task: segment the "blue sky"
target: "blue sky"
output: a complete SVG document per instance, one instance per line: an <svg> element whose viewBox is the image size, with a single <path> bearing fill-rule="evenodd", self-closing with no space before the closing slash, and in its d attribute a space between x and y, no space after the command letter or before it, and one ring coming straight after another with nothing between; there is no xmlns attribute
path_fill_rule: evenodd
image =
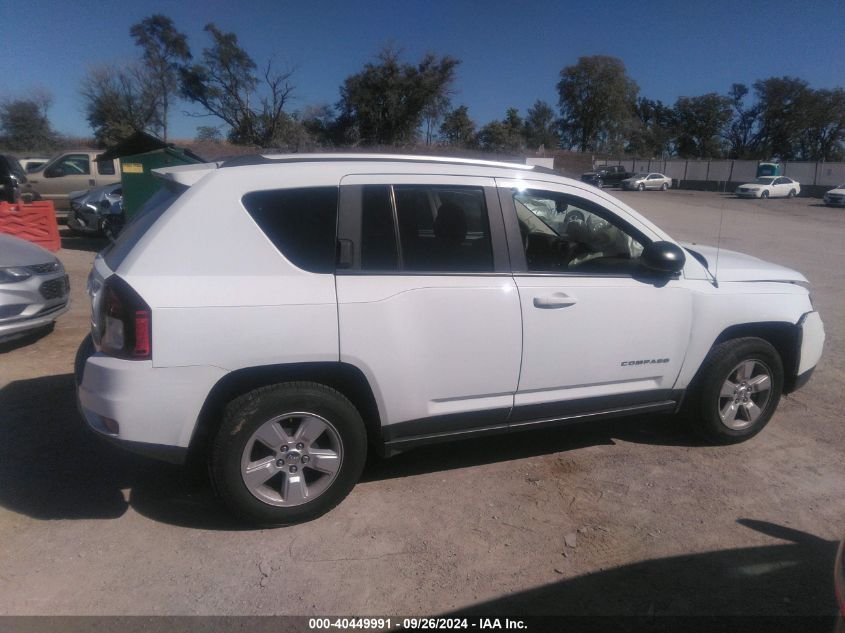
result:
<svg viewBox="0 0 845 633"><path fill-rule="evenodd" d="M104 63L125 64L139 55L128 33L131 25L153 13L165 13L186 33L195 56L209 43L201 28L209 21L237 34L241 44L260 65L272 56L280 67L294 67L295 98L289 109L337 101L342 80L357 71L388 41L400 46L407 61L417 61L426 50L461 58L452 103L465 104L478 125L503 116L507 107L516 106L523 113L538 98L557 105L556 85L560 70L584 55L607 54L622 58L643 95L672 104L678 96L727 91L733 82L748 83L771 76L792 75L807 79L814 88L826 88L845 85L845 4L844 0L743 2L708 0L694 2L512 1L396 1L341 2L231 1L181 2L86 0L0 2L0 22L3 26L4 69L0 76L0 98L23 96L34 86L46 87L55 99L49 115L58 131L75 135L90 135L79 93L80 81L89 67ZM197 111L189 104L179 104L170 125L172 138L193 138L196 125L217 125L217 119L185 117L180 111Z"/></svg>

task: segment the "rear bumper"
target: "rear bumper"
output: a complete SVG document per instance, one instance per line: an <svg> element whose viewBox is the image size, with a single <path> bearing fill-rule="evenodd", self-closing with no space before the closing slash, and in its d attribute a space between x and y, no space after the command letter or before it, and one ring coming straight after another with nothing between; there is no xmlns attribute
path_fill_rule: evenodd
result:
<svg viewBox="0 0 845 633"><path fill-rule="evenodd" d="M227 372L215 367L189 367L155 368L150 361L134 361L114 358L95 352L89 338L80 350L75 367L78 407L88 426L100 435L123 446L129 450L168 461L182 461L187 450L202 406L213 385Z"/></svg>

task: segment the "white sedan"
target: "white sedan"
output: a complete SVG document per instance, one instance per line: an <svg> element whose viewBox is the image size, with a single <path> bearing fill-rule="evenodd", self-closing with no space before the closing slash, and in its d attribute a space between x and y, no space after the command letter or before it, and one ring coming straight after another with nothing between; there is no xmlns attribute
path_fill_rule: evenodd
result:
<svg viewBox="0 0 845 633"><path fill-rule="evenodd" d="M660 173L641 173L622 181L621 185L623 189L630 190L637 190L642 191L646 189L653 189L666 190L672 186L672 179Z"/></svg>
<svg viewBox="0 0 845 633"><path fill-rule="evenodd" d="M735 195L739 197L758 198L781 197L794 197L800 193L800 185L798 182L786 177L778 176L758 177L754 182L741 185L735 190Z"/></svg>
<svg viewBox="0 0 845 633"><path fill-rule="evenodd" d="M825 205L832 206L845 206L845 182L835 188L826 192L823 198Z"/></svg>

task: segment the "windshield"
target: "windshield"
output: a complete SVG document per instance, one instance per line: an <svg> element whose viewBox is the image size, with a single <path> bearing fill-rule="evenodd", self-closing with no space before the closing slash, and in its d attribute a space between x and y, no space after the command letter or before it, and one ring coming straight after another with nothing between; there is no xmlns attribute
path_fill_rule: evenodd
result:
<svg viewBox="0 0 845 633"><path fill-rule="evenodd" d="M633 178L640 179L645 179L648 175L649 174L643 173L638 173L633 176Z"/></svg>
<svg viewBox="0 0 845 633"><path fill-rule="evenodd" d="M758 184L770 185L773 183L774 179L773 177L759 177L761 178L757 178L754 182Z"/></svg>

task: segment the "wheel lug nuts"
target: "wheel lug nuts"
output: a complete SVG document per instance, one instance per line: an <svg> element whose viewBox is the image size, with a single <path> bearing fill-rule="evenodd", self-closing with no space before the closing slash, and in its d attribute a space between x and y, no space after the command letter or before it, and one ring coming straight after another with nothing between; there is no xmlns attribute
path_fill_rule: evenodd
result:
<svg viewBox="0 0 845 633"><path fill-rule="evenodd" d="M304 448L304 444L301 442L300 442L296 444L296 449L300 450Z"/></svg>
<svg viewBox="0 0 845 633"><path fill-rule="evenodd" d="M287 445L283 445L280 447L280 451L282 452L286 452L288 451L288 447Z"/></svg>
<svg viewBox="0 0 845 633"><path fill-rule="evenodd" d="M289 472L292 473L296 473L298 469L297 468L295 465L293 465L289 467Z"/></svg>
<svg viewBox="0 0 845 633"><path fill-rule="evenodd" d="M276 463L277 466L279 467L283 467L285 464L285 460L283 459L278 459Z"/></svg>
<svg viewBox="0 0 845 633"><path fill-rule="evenodd" d="M307 455L303 455L301 459L302 464L303 463L306 463L310 461L310 457Z"/></svg>

